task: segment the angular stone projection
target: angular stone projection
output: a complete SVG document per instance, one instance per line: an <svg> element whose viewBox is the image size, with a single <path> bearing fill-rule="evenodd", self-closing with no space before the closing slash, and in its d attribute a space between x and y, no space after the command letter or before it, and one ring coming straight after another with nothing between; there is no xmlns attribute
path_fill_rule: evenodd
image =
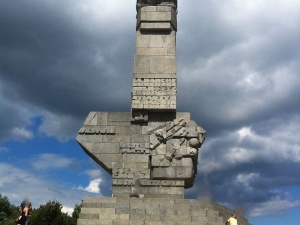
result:
<svg viewBox="0 0 300 225"><path fill-rule="evenodd" d="M194 181L198 160L198 149L204 141L205 137L205 131L194 122L189 119L189 113L163 114L160 117L161 112L142 112L134 111L130 113L91 112L79 132L77 140L87 154L91 157L109 173L113 176L113 196L129 196L133 194L142 197L155 195L163 197L172 197L183 198L184 188L188 188L192 186Z"/></svg>
<svg viewBox="0 0 300 225"><path fill-rule="evenodd" d="M190 119L190 112L176 112L176 95L177 91L176 66L177 0L137 0L136 48L131 98L131 112L90 112L81 129L76 139L86 153L112 176L112 198L101 198L85 199L78 224L112 225L119 224L184 224L221 225L233 211L221 207L213 203L184 200L184 190L193 186L197 169L199 150L205 139L205 130ZM239 221L239 225L248 225L247 221L243 219L244 222Z"/></svg>

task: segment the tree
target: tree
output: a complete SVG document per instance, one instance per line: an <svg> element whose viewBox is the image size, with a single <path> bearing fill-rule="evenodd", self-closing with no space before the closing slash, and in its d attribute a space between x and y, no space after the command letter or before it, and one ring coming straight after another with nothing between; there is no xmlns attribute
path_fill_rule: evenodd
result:
<svg viewBox="0 0 300 225"><path fill-rule="evenodd" d="M47 225L75 225L71 217L61 211L63 206L62 205L62 204L57 201L50 201L45 204L46 205L41 205L38 209L34 209L31 216L30 221L31 225L42 225L40 224Z"/></svg>
<svg viewBox="0 0 300 225"><path fill-rule="evenodd" d="M15 219L17 218L18 214L18 207L15 206L10 203L7 197L3 196L0 193L0 224L3 225L14 225L15 223Z"/></svg>
<svg viewBox="0 0 300 225"><path fill-rule="evenodd" d="M62 212L62 204L57 201L49 201L44 205L42 205L38 208L32 210L30 220L30 225L77 225L77 221L79 217L81 210L82 204L76 204L72 213L72 217L67 214ZM8 198L0 194L0 225L15 225L15 221L19 214L19 207L13 205L9 202Z"/></svg>
<svg viewBox="0 0 300 225"><path fill-rule="evenodd" d="M81 211L82 203L80 204L76 204L74 208L74 210L72 214L72 218L75 223L74 224L76 225L77 223L77 221L79 217L79 215Z"/></svg>
<svg viewBox="0 0 300 225"><path fill-rule="evenodd" d="M1 194L0 195L0 221L4 221L6 219L10 216L11 212L10 210L11 210L10 204L8 198L4 196L3 198Z"/></svg>

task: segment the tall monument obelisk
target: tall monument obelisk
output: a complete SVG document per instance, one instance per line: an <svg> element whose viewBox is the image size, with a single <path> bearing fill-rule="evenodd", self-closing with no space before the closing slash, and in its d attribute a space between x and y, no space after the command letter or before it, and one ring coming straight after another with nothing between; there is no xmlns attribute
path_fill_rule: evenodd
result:
<svg viewBox="0 0 300 225"><path fill-rule="evenodd" d="M138 1L137 6L136 45L132 91L131 95L132 101L131 107L132 111L127 113L99 112L91 112L79 132L77 140L86 152L108 172L113 176L113 196L132 196L145 197L150 196L174 198L184 198L184 188L192 187L197 169L198 151L205 138L205 131L190 119L190 113L176 113L176 42L177 20L177 1L162 2Z"/></svg>
<svg viewBox="0 0 300 225"><path fill-rule="evenodd" d="M190 113L185 113L176 112L176 43L177 21L177 0L137 0L136 48L131 98L132 99L131 112L90 112L76 139L88 155L92 158L113 177L112 198L85 199L78 224L164 224L191 224L201 221L206 225L213 220L213 224L223 224L223 220L218 211L200 202L184 200L184 189L192 187L194 182L198 161L198 152L205 139L205 131L190 119Z"/></svg>

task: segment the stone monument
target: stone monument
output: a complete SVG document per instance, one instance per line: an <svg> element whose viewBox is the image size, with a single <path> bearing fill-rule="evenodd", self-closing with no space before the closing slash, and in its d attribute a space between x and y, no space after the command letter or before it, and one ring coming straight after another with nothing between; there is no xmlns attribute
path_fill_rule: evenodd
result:
<svg viewBox="0 0 300 225"><path fill-rule="evenodd" d="M83 201L83 207L77 224L82 225L154 224L209 225L221 225L230 215L231 211L211 202L202 202L184 199L184 189L192 187L197 172L198 152L205 139L205 130L192 121L188 112L176 112L176 43L177 21L177 0L137 0L136 48L131 97L131 112L91 112L85 121L76 139L86 153L112 176L112 198L88 198Z"/></svg>

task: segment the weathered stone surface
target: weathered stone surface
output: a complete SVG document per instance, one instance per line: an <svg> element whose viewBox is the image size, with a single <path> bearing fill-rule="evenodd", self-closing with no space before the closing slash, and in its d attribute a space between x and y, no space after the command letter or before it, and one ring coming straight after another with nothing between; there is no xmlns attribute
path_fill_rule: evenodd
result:
<svg viewBox="0 0 300 225"><path fill-rule="evenodd" d="M134 175L138 174L139 178L144 179L150 179L150 170L148 169L143 169L133 170L129 168L127 168L117 169L113 168L112 175L113 178L118 179L133 179L134 177Z"/></svg>
<svg viewBox="0 0 300 225"><path fill-rule="evenodd" d="M126 126L116 126L116 133L118 134L122 133L120 134L141 134L142 127L138 125L128 125Z"/></svg>
<svg viewBox="0 0 300 225"><path fill-rule="evenodd" d="M130 142L133 143L149 143L150 141L150 137L149 135L137 134L135 135L131 135L130 138Z"/></svg>
<svg viewBox="0 0 300 225"><path fill-rule="evenodd" d="M99 219L99 214L85 213L80 213L80 219Z"/></svg>
<svg viewBox="0 0 300 225"><path fill-rule="evenodd" d="M133 79L132 103L132 109L134 110L138 109L145 110L164 109L165 111L174 110L176 109L176 79L158 79L138 78ZM168 67L163 67L166 69ZM159 69L159 67L156 68Z"/></svg>
<svg viewBox="0 0 300 225"><path fill-rule="evenodd" d="M158 56L167 56L165 55L175 56L175 48L153 48L147 47L149 48L137 48L136 51L136 55L141 55Z"/></svg>
<svg viewBox="0 0 300 225"><path fill-rule="evenodd" d="M124 154L123 156L123 160L124 164L126 162L132 163L139 162L143 162L148 163L149 161L149 156L147 155L135 155L137 154L132 155Z"/></svg>
<svg viewBox="0 0 300 225"><path fill-rule="evenodd" d="M122 155L118 154L94 154L98 159L104 162L122 162L123 160Z"/></svg>
<svg viewBox="0 0 300 225"><path fill-rule="evenodd" d="M171 26L171 30L177 30L177 18L176 11L170 7L158 6L154 8L150 8L146 7L145 9L138 11L137 16L137 30L141 29L141 24L145 23L149 24L158 23L169 23Z"/></svg>
<svg viewBox="0 0 300 225"><path fill-rule="evenodd" d="M164 21L171 21L172 19L172 15L171 11L169 12L149 12L141 11L141 12L138 19L142 20L140 21L145 21L149 22L153 21L154 22L159 21L163 22Z"/></svg>
<svg viewBox="0 0 300 225"><path fill-rule="evenodd" d="M86 125L98 125L97 112L90 112L84 123Z"/></svg>
<svg viewBox="0 0 300 225"><path fill-rule="evenodd" d="M138 179L145 178L150 179L174 179L186 181L183 185L187 188L193 184L194 176L192 172L196 170L195 166L197 162L198 148L204 141L205 132L192 121L189 120L189 113L178 113L177 116L182 116L188 120L179 118L168 122L149 122L160 120L165 121L177 114L166 114L160 113L156 116L150 113L140 119L133 120L131 114L127 113L108 113L108 122L113 121L118 121L120 122L128 120L132 122L141 123L140 125L124 126L108 126L86 125L80 129L79 135L77 139L86 152L90 155L111 174L112 169L128 169L132 168L137 171L144 169L148 169L147 175L138 174ZM153 187L149 193L149 189L139 192L143 194L168 194L161 191L156 191ZM172 87L172 80L162 79L159 83L164 83L165 87ZM137 87L146 83L156 82L156 79L150 80L136 81ZM129 177L122 177L114 176L113 179L125 179L129 178L133 179L134 170ZM88 123L98 124L93 119L98 117L93 113ZM152 90L157 92L161 92L161 87ZM134 186L134 182L132 180L130 185ZM184 193L172 193L176 195ZM97 128L101 129L98 134ZM102 134L104 131L109 133ZM127 181L125 184L129 185Z"/></svg>
<svg viewBox="0 0 300 225"><path fill-rule="evenodd" d="M141 32L154 31L160 32L165 31L172 31L176 29L171 23L167 22L153 23L149 23L141 22L138 28Z"/></svg>
<svg viewBox="0 0 300 225"><path fill-rule="evenodd" d="M89 142L87 143L83 142L81 143L83 147L90 150L92 154L116 154L120 153L120 148L119 143L94 143Z"/></svg>
<svg viewBox="0 0 300 225"><path fill-rule="evenodd" d="M112 225L113 223L113 221L111 220L97 220L99 219L95 220L97 219L91 220L93 219L88 220L84 219L78 219L77 224L78 225Z"/></svg>
<svg viewBox="0 0 300 225"><path fill-rule="evenodd" d="M136 43L136 47L139 48L146 48L150 47L149 44L150 39L150 35L144 35L140 32L137 32L136 37L137 35Z"/></svg>
<svg viewBox="0 0 300 225"><path fill-rule="evenodd" d="M129 112L109 112L108 115L108 120L112 122L124 122L131 121L131 113Z"/></svg>
<svg viewBox="0 0 300 225"><path fill-rule="evenodd" d="M151 73L145 74L140 74L136 73L135 75L134 73L134 78L139 78L158 79L158 78L163 79L172 79L176 78L176 74L175 73L173 74L149 74Z"/></svg>
<svg viewBox="0 0 300 225"><path fill-rule="evenodd" d="M110 143L117 143L126 142L130 142L131 136L130 134L118 134L114 135L104 135L103 138L103 142Z"/></svg>
<svg viewBox="0 0 300 225"><path fill-rule="evenodd" d="M133 163L128 162L126 163L114 163L113 168L131 168L136 170L139 169L143 169L150 168L149 166L149 162L131 162Z"/></svg>
<svg viewBox="0 0 300 225"><path fill-rule="evenodd" d="M148 11L157 11L157 8L159 8L164 11L167 11L172 9L170 8L177 9L177 0L137 0L137 4L136 5L137 11L139 10L147 12ZM155 7L155 6L159 6L160 7ZM145 7L146 6L148 7Z"/></svg>
<svg viewBox="0 0 300 225"><path fill-rule="evenodd" d="M132 108L133 112L136 110L157 111L155 110L166 111L176 111L176 32L174 28L177 24L176 12L172 7L164 6L156 6L151 8L145 7L138 12L137 19L138 28L137 35L137 46L134 67L134 77L136 78L133 83L132 100ZM161 81L167 78L174 78L173 90L157 91L151 89L151 87L160 87L169 88ZM140 83L145 79L144 84L137 84L135 81L140 78ZM146 82L150 78L157 78L157 80L153 82Z"/></svg>
<svg viewBox="0 0 300 225"><path fill-rule="evenodd" d="M147 55L138 55L136 56L135 56L134 73L150 73L150 63L151 57Z"/></svg>
<svg viewBox="0 0 300 225"><path fill-rule="evenodd" d="M127 126L131 125L131 122L129 121L109 121L108 124L114 126Z"/></svg>
<svg viewBox="0 0 300 225"><path fill-rule="evenodd" d="M116 127L114 126L105 126L85 125L87 126L83 126L79 131L79 134L88 134L86 135L93 134L103 134L101 135L108 134L115 134L116 132Z"/></svg>
<svg viewBox="0 0 300 225"><path fill-rule="evenodd" d="M167 55L168 56L155 56L151 57L150 64L150 73L156 73L161 74L165 73L169 74L176 73L176 60L175 56L171 56Z"/></svg>

